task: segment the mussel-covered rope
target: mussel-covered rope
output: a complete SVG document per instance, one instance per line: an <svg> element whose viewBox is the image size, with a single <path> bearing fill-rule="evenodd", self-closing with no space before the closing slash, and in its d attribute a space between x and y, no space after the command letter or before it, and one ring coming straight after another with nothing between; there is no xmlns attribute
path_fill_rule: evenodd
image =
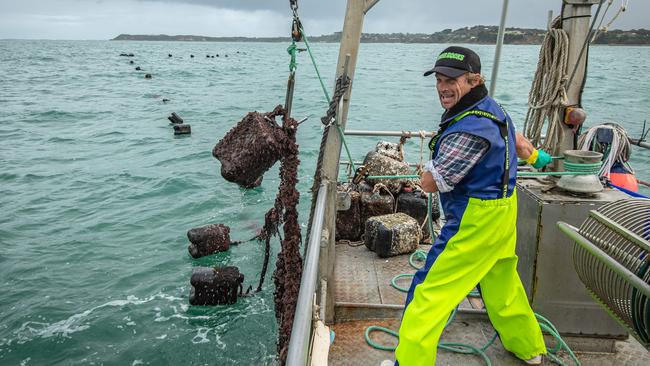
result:
<svg viewBox="0 0 650 366"><path fill-rule="evenodd" d="M302 271L302 258L300 254L301 232L299 223L297 206L299 201L299 193L296 187L298 181L297 174L299 162L298 155L298 147L296 143L297 121L291 118L284 111L282 127L286 134L285 140L282 144L284 151L281 159L280 174L280 185L274 206L271 210L271 216L275 216L278 226L281 222L284 236L281 240L281 249L277 259L274 275L275 290L274 295L276 318L279 324L278 355L280 364L284 365L286 359L300 283Z"/></svg>
<svg viewBox="0 0 650 366"><path fill-rule="evenodd" d="M312 194L308 228L307 229L307 237L310 237L311 233L311 224L315 208L316 200L316 196L322 180L322 168L325 148L329 134L330 128L332 125L331 121L335 118L336 113L338 109L338 104L340 99L345 93L350 84L350 79L341 77L337 80L334 98L330 103L330 106L325 117L321 118L321 120L325 126L322 134L318 157L311 190ZM333 123L337 128L348 155L350 162L354 168L354 164L353 162L342 132L338 123ZM304 246L304 251L306 252L308 246ZM330 111L334 111L332 115L330 115ZM327 99L328 97L325 91L326 97Z"/></svg>

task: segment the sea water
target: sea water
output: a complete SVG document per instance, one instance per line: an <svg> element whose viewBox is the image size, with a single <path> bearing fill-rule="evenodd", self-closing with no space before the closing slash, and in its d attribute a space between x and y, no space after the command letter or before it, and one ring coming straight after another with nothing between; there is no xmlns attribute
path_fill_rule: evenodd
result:
<svg viewBox="0 0 650 366"><path fill-rule="evenodd" d="M264 213L272 206L279 182L277 166L267 172L261 187L247 191L220 178L218 161L211 156L212 146L249 111L269 111L284 101L289 65L286 43L218 43L0 40L0 362L4 365L82 364L93 365L254 365L275 364L277 330L273 309L273 287L270 273L261 293L242 299L234 306L189 307L189 278L195 266L235 265L244 272L246 286L257 284L265 250L257 241L242 244L222 253L196 260L188 256L186 230L211 223L229 224L233 241L252 238L263 224ZM397 130L436 130L441 110L435 91L435 79L421 77L446 45L361 44L348 119L348 129ZM650 80L641 76L650 68L650 47L591 46L583 103L588 114L587 127L602 122L620 122L634 138L639 136L650 109ZM299 53L293 117L309 119L300 126L300 220L304 236L311 194L311 186L327 103L308 55ZM506 45L503 50L496 95L521 129L527 108L527 99L540 47ZM312 48L328 93L332 95L338 44L312 44ZM632 164L640 179L650 180L650 151L633 147ZM355 160L360 160L376 143L376 138L348 137L348 145ZM175 136L166 118L173 111L193 127L190 136ZM490 77L495 46L473 46L483 59L483 73ZM420 138L407 141L407 161L420 161ZM271 257L275 259L280 245L274 240ZM120 57L119 53L133 53L135 57Z"/></svg>

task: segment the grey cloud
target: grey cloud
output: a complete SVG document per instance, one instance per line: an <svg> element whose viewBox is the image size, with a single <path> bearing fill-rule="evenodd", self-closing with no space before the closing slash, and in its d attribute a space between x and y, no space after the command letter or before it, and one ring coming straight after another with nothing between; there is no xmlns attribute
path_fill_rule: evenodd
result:
<svg viewBox="0 0 650 366"><path fill-rule="evenodd" d="M287 36L291 14L288 0L40 0L0 1L0 38L22 38L107 39L121 33L137 33L196 34L212 36ZM364 32L387 33L395 32L432 33L445 29L477 25L498 25L503 1L496 0L382 0L368 14L364 21ZM300 16L309 35L327 34L342 30L346 0L298 0ZM511 27L545 28L548 9L558 13L562 1L516 0L510 2L507 25ZM650 21L645 15L650 13L650 0L630 0L629 10L621 15L612 27L617 29L650 28ZM622 1L615 0L605 20L609 20ZM213 27L218 20L220 27Z"/></svg>
<svg viewBox="0 0 650 366"><path fill-rule="evenodd" d="M433 33L449 26L498 25L503 1L495 0L410 0L403 1L391 0L381 0L368 14L365 23L369 28L363 30L381 32L416 32ZM553 10L556 16L560 11L561 1L517 0L509 2L507 26L538 28L543 28L546 24L548 10ZM346 0L310 0L298 1L300 17L304 19L330 23L331 28L330 32L340 30L345 9ZM240 10L257 10L261 9L273 11L283 14L289 14L289 0L137 0L148 2L182 3ZM630 0L628 10L622 14L614 24L614 28L626 29L650 27L650 22L645 15L650 13L650 2L645 0ZM606 19L610 19L623 1L614 0Z"/></svg>

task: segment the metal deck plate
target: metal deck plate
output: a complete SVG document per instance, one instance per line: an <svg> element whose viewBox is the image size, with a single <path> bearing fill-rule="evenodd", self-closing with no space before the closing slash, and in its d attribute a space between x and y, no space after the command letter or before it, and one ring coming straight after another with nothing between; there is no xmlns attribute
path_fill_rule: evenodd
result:
<svg viewBox="0 0 650 366"><path fill-rule="evenodd" d="M365 342L364 333L366 328L371 325L383 326L398 331L400 322L396 319L382 319L345 322L333 325L331 329L335 332L335 339L330 349L329 366L339 366L378 365L385 359L394 360L394 352L374 349ZM631 337L628 341L616 341L616 353L575 353L582 365L597 366L638 366L650 364L650 354L635 340ZM462 321L457 319L442 333L441 342L458 342L470 344L480 347L489 341L494 333L492 326L488 321L475 319L468 321ZM438 350L436 365L465 366L482 366L486 364L479 356L459 354L443 350ZM494 366L520 366L525 364L503 348L498 338L494 344L489 347L486 352ZM383 345L396 345L396 338L381 332L373 332L370 337L376 342ZM574 365L565 352L561 352L560 357L567 365ZM546 358L542 365L556 365ZM547 345L551 345L553 341L547 340Z"/></svg>
<svg viewBox="0 0 650 366"><path fill-rule="evenodd" d="M368 250L364 245L353 247L346 244L337 244L336 251L336 266L335 270L336 292L336 302L353 303L363 303L397 305L403 305L406 297L405 293L397 290L390 285L391 279L398 274L407 273L415 273L415 269L408 264L410 254L406 254L388 258L380 258L375 253ZM410 278L404 278L397 283L401 286L407 288L410 284ZM426 251L430 246L424 245L419 247Z"/></svg>
<svg viewBox="0 0 650 366"><path fill-rule="evenodd" d="M390 287L390 279L400 273L414 273L415 271L408 263L409 254L388 258L380 258L364 246L352 247L346 244L338 244L336 250L336 267L335 271L336 289L336 324L329 326L337 334L330 349L329 365L378 365L383 359L394 359L393 352L374 349L367 345L364 338L365 329L372 324L382 326L398 331L406 294ZM612 365L650 365L650 354L633 337L626 341L614 341L606 339L582 338L564 338L573 349L603 351L603 353L575 352L583 365L607 366ZM454 321L444 332L441 340L449 342L461 342L480 346L486 343L495 333L485 314L469 313L459 313ZM438 354L437 365L484 365L484 361L477 356L463 355L441 350ZM493 365L523 365L524 363L503 349L498 339L487 351ZM372 339L381 344L395 345L396 341L392 336L379 332L373 332ZM466 300L460 305L460 309L471 309L470 304ZM405 279L399 283L404 287L408 287L410 280ZM568 364L572 364L566 353L562 358ZM553 345L554 341L547 337L547 345ZM551 361L545 360L544 365L551 365ZM420 246L427 251L430 246Z"/></svg>
<svg viewBox="0 0 650 366"><path fill-rule="evenodd" d="M409 254L386 258L380 258L375 253L370 251L363 245L353 247L342 243L336 246L335 290L336 312L335 317L336 321L359 320L369 318L400 318L407 294L391 287L391 279L398 274L409 273L416 273L415 269L408 264ZM403 278L398 281L398 285L404 288L409 288L412 278ZM459 307L464 308L471 308L470 304L465 299ZM422 245L418 248L427 251L430 245Z"/></svg>

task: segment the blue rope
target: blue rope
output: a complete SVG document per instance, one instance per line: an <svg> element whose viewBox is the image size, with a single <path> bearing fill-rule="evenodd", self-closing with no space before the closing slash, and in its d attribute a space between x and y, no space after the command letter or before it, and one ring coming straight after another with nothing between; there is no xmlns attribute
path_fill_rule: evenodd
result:
<svg viewBox="0 0 650 366"><path fill-rule="evenodd" d="M608 186L615 188L633 197L640 198L650 199L650 197L644 195L630 190L624 188L613 184L612 183L608 183Z"/></svg>

